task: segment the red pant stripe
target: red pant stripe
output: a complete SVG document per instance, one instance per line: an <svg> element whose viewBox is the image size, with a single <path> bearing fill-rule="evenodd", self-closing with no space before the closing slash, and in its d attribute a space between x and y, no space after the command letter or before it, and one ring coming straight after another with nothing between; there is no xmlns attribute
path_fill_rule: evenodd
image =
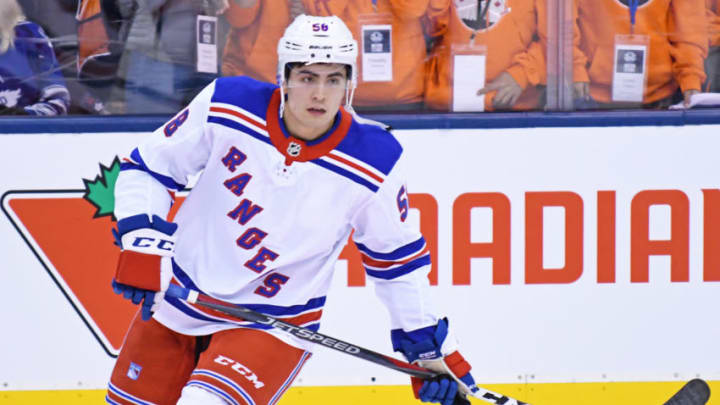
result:
<svg viewBox="0 0 720 405"><path fill-rule="evenodd" d="M268 405L274 405L280 398L290 386L299 372L302 368L305 362L309 359L312 354L309 352L305 352L302 357L295 369L292 372L288 378L277 393L270 400Z"/></svg>
<svg viewBox="0 0 720 405"><path fill-rule="evenodd" d="M129 394L121 390L115 386L111 382L108 386L108 391L106 397L110 400L115 402L106 401L112 403L116 403L122 405L154 405L152 402L146 401Z"/></svg>

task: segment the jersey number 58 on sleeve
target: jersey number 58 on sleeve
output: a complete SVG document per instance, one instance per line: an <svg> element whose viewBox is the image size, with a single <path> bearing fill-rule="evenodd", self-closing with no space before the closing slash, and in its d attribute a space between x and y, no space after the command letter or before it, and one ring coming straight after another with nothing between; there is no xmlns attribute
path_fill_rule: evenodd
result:
<svg viewBox="0 0 720 405"><path fill-rule="evenodd" d="M164 133L166 137L172 136L177 129L185 122L189 114L189 109L185 109L183 112L178 115L172 120L165 125L164 129Z"/></svg>

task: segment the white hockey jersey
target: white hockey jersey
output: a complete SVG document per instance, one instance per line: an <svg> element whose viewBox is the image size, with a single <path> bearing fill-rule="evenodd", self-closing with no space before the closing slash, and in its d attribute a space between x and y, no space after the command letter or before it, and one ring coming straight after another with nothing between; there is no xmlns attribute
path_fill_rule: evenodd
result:
<svg viewBox="0 0 720 405"><path fill-rule="evenodd" d="M192 175L202 172L174 220L179 225L173 267L173 282L230 303L238 304L317 331L336 260L354 228L353 240L361 252L366 273L376 283L376 293L391 312L391 328L409 331L436 324L438 319L429 298L430 255L423 236L405 221L408 210L406 189L401 168L402 147L391 134L376 125L362 124L341 108L330 131L318 139L306 142L290 136L278 114L281 94L276 86L244 77L219 78L196 97L190 105L139 145L124 162L116 186L115 216L120 219L139 214L167 216L172 200L171 192L183 189ZM234 327L260 328L295 346L310 350L309 345L280 331L268 330L263 325L233 321L219 313L169 297L153 317L176 332L192 335L203 335Z"/></svg>

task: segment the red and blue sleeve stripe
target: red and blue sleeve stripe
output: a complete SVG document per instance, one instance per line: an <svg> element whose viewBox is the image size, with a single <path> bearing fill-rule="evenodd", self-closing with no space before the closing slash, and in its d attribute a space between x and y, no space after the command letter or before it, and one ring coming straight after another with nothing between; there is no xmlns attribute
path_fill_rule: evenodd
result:
<svg viewBox="0 0 720 405"><path fill-rule="evenodd" d="M121 166L121 171L130 170L138 170L143 171L151 175L155 179L165 186L166 188L179 191L185 188L185 185L176 182L172 177L161 174L151 170L145 163L140 154L138 148L135 148L132 152L129 159L123 159Z"/></svg>
<svg viewBox="0 0 720 405"><path fill-rule="evenodd" d="M355 242L357 247L364 255L374 259L387 261L400 260L416 253L422 250L426 244L424 237L421 236L418 240L415 241L402 246L388 253L377 252L370 249L361 243Z"/></svg>
<svg viewBox="0 0 720 405"><path fill-rule="evenodd" d="M387 280L394 279L400 277L424 266L431 264L431 260L428 247L423 237L418 238L420 239L400 247L389 253L383 253L374 251L359 243L356 244L361 253L362 260L367 274L372 277Z"/></svg>

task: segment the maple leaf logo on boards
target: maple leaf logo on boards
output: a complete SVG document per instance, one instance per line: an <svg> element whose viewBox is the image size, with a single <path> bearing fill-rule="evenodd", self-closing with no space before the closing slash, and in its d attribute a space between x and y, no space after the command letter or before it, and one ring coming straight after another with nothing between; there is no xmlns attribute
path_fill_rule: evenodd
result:
<svg viewBox="0 0 720 405"><path fill-rule="evenodd" d="M120 171L120 160L116 157L110 167L106 167L100 163L101 173L93 180L83 179L86 191L83 198L97 208L94 218L106 216L111 216L112 220L116 221L114 214L114 190L117 177Z"/></svg>
<svg viewBox="0 0 720 405"><path fill-rule="evenodd" d="M120 160L116 157L110 166L100 165L100 174L93 180L82 179L86 189L68 190L11 190L2 195L2 209L25 242L108 355L115 357L119 352L126 331L138 308L112 291L111 283L119 253L118 247L114 245L111 230L114 226L114 187L120 168Z"/></svg>

